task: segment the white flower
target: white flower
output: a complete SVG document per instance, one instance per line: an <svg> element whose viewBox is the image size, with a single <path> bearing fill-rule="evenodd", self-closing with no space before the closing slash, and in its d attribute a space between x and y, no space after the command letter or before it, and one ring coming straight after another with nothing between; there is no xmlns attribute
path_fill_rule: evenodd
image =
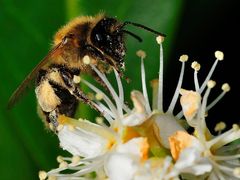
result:
<svg viewBox="0 0 240 180"><path fill-rule="evenodd" d="M157 38L160 48L160 54L159 75L157 80L152 81L153 94L152 107L150 104L145 79L144 59L146 55L142 50L136 54L141 57L141 72L142 92L134 90L131 93L131 99L133 103L133 108L129 108L124 102L124 93L120 77L116 70L114 70L118 90L116 91L105 75L98 70L91 62L88 64L96 73L111 93L110 97L101 90L82 78L80 82L85 84L96 94L96 98L91 102L102 115L107 122L106 125L103 120L98 120L99 125L86 120L78 120L62 116L58 119L59 127L57 127L57 134L62 148L70 153L74 157L58 157L59 167L48 172L40 171L39 174L40 179L87 179L134 180L169 180L183 178L188 179L192 179L193 177L214 179L235 178L240 177L239 162L240 155L236 150L240 146L229 144L235 140L240 138L240 132L237 125L224 133L214 137L207 128L205 120L206 114L230 89L227 83L222 86L223 92L214 101L207 105L207 101L210 91L214 86L216 82L210 80L212 74L218 62L224 58L223 54L219 50L216 54L217 59L214 64L202 85L199 84L197 74L200 69L200 64L195 62L191 65L194 70L194 90L189 91L181 88L184 74L185 64L188 59L187 55L180 56L179 60L182 65L176 89L167 111L163 111L163 57L162 38ZM179 94L181 94L180 102L182 106L182 111L175 115L174 113L175 106L179 98ZM189 126L195 129L193 136L186 131ZM185 126L179 123L184 114L186 121ZM222 131L222 125L215 129ZM206 88L204 95L202 94Z"/></svg>

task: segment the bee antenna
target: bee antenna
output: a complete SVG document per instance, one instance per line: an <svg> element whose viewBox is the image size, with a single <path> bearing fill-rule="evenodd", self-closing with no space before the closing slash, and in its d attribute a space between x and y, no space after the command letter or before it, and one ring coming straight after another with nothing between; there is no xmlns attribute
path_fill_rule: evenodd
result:
<svg viewBox="0 0 240 180"><path fill-rule="evenodd" d="M122 26L123 27L129 24L135 26L139 28L141 28L148 31L153 33L157 35L159 35L165 37L166 37L166 35L162 33L156 31L152 29L141 24L135 23L136 22L125 21Z"/></svg>
<svg viewBox="0 0 240 180"><path fill-rule="evenodd" d="M131 32L126 30L122 30L122 32L123 32L130 35L136 39L140 42L142 42L142 38L141 38L137 35Z"/></svg>

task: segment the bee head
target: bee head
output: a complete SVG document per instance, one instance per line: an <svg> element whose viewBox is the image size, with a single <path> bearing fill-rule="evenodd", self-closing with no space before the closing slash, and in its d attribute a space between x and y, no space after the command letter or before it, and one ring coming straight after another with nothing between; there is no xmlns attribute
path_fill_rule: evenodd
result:
<svg viewBox="0 0 240 180"><path fill-rule="evenodd" d="M125 55L126 47L125 49L124 38L124 34L122 30L121 25L116 19L112 18L102 18L96 25L93 29L91 33L91 40L94 46L101 50L103 53L109 56L121 67L123 66L123 59Z"/></svg>

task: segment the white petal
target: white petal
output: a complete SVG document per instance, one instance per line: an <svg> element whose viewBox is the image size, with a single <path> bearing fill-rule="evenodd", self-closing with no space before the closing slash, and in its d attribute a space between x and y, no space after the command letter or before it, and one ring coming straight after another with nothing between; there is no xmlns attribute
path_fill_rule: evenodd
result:
<svg viewBox="0 0 240 180"><path fill-rule="evenodd" d="M58 132L58 137L60 141L60 145L63 149L68 151L69 152L73 155L85 157L89 158L91 157L95 157L102 154L106 149L106 148L108 141L102 137L98 135L84 130L79 128L75 127L75 129L70 129L66 126L65 126Z"/></svg>
<svg viewBox="0 0 240 180"><path fill-rule="evenodd" d="M179 172L190 173L195 175L199 175L203 174L212 170L212 166L208 160L206 158L202 157L202 152L195 148L191 147L192 148L187 148L183 150L181 154L174 167L175 168L179 170Z"/></svg>
<svg viewBox="0 0 240 180"><path fill-rule="evenodd" d="M157 135L160 136L160 140L161 142L164 147L169 148L169 143L168 138L173 134L178 131L185 131L185 130L177 121L174 117L175 116L164 114L157 114L152 117L155 121L157 125L159 130Z"/></svg>
<svg viewBox="0 0 240 180"><path fill-rule="evenodd" d="M127 116L122 119L122 124L125 126L136 126L141 124L147 119L146 116L148 116L144 113L139 113L134 111L129 115Z"/></svg>
<svg viewBox="0 0 240 180"><path fill-rule="evenodd" d="M109 155L105 162L105 169L106 173L110 180L132 180L134 176L134 175L138 168L138 164L137 162L131 155L123 153L116 153Z"/></svg>
<svg viewBox="0 0 240 180"><path fill-rule="evenodd" d="M127 143L119 145L116 150L119 153L124 153L129 154L135 156L140 160L142 157L145 149L142 148L148 148L148 146L147 139L142 137L139 138L134 138L127 142Z"/></svg>

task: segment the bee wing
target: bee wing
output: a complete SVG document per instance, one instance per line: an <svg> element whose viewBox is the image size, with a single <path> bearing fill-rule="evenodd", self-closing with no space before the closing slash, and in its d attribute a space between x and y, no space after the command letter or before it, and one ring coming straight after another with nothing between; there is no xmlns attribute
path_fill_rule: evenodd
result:
<svg viewBox="0 0 240 180"><path fill-rule="evenodd" d="M29 87L33 79L35 79L36 75L41 68L50 62L52 57L58 54L59 51L62 44L63 43L60 43L57 45L52 49L49 52L40 62L28 75L24 80L18 87L14 92L10 98L8 102L7 108L9 109L12 108L22 95L25 90Z"/></svg>

